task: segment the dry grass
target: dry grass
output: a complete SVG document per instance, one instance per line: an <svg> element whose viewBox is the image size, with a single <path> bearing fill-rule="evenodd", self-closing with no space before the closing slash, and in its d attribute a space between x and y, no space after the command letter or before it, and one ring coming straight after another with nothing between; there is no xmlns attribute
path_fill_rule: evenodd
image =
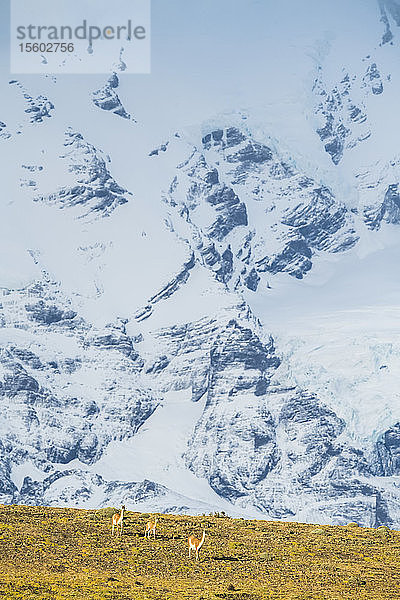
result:
<svg viewBox="0 0 400 600"><path fill-rule="evenodd" d="M94 511L20 506L0 506L0 599L19 600L140 600L199 599L262 600L266 599L305 600L351 600L355 599L400 600L400 533L383 529L375 530L355 526L335 527L211 517L159 516L157 540L144 539L145 524L150 515L127 512L122 540L110 537L111 509ZM200 537L204 526L207 533L200 561L188 561L186 541L190 534Z"/></svg>

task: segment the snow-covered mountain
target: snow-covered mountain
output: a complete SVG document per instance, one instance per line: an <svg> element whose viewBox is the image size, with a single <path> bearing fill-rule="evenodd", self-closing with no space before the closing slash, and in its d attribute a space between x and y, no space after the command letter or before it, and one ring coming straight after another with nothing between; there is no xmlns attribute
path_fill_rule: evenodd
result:
<svg viewBox="0 0 400 600"><path fill-rule="evenodd" d="M400 375L399 280L400 174L397 105L400 83L397 2L381 1L376 7L376 25L367 55L340 52L342 39L329 36L313 46L302 95L294 101L232 108L223 114L207 114L195 125L170 122L160 132L135 104L134 84L116 72L103 79L89 77L71 94L70 80L50 76L4 81L0 136L4 174L1 206L0 267L0 502L97 507L122 504L140 510L201 513L224 509L228 514L330 523L386 524L400 528Z"/></svg>

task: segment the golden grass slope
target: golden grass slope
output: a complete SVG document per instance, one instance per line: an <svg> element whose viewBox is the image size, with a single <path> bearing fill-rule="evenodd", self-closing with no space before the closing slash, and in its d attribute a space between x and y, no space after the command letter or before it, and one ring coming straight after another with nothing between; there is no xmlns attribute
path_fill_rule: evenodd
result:
<svg viewBox="0 0 400 600"><path fill-rule="evenodd" d="M400 600L400 532L383 529L375 530L353 526L337 527L236 519L209 516L197 517L158 515L157 538L148 540L144 538L145 525L150 515L127 511L124 521L124 532L121 539L110 537L112 509L82 510L19 506L0 506L0 598L10 600L157 600L209 600L213 599L248 600L280 599L291 600L350 600L355 599ZM200 555L201 561L188 560L187 538L193 534L201 538L202 529L206 528L206 539Z"/></svg>

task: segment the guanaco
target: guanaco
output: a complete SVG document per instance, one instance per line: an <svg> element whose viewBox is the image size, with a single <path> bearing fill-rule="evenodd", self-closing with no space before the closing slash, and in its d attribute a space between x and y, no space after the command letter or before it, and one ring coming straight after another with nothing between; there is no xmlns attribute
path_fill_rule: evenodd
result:
<svg viewBox="0 0 400 600"><path fill-rule="evenodd" d="M189 556L189 560L191 556L191 550L195 550L196 556L196 560L199 560L199 552L204 542L205 536L205 531L203 531L203 534L201 540L199 540L195 537L191 535L188 539Z"/></svg>
<svg viewBox="0 0 400 600"><path fill-rule="evenodd" d="M115 513L112 518L112 535L114 535L114 530L116 527L117 531L117 536L118 534L118 529L120 529L120 534L122 537L123 523L123 518L125 509L125 505L122 505L121 509L121 513Z"/></svg>
<svg viewBox="0 0 400 600"><path fill-rule="evenodd" d="M148 521L146 525L145 536L146 537L150 538L151 531L153 534L153 536L155 540L156 534L156 527L158 519L156 517L154 521Z"/></svg>

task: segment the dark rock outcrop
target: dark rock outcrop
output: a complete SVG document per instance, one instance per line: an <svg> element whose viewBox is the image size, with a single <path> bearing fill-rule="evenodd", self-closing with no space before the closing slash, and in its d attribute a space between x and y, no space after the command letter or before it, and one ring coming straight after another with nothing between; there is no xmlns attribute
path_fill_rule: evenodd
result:
<svg viewBox="0 0 400 600"><path fill-rule="evenodd" d="M69 187L62 187L55 192L47 196L36 197L35 200L56 206L62 209L75 207L79 208L81 217L92 215L108 216L117 206L128 202L127 196L129 192L115 181L108 170L105 160L94 146L86 142L81 134L70 130L66 134L65 145L68 153L61 158L67 158L69 162L68 170L76 175L76 185Z"/></svg>
<svg viewBox="0 0 400 600"><path fill-rule="evenodd" d="M376 444L374 455L373 466L374 471L377 475L386 476L400 475L400 423L397 423L381 435Z"/></svg>
<svg viewBox="0 0 400 600"><path fill-rule="evenodd" d="M125 110L118 95L115 90L119 87L119 80L117 74L113 73L104 86L92 93L92 99L94 104L103 110L109 111L126 119L132 119L131 115Z"/></svg>

